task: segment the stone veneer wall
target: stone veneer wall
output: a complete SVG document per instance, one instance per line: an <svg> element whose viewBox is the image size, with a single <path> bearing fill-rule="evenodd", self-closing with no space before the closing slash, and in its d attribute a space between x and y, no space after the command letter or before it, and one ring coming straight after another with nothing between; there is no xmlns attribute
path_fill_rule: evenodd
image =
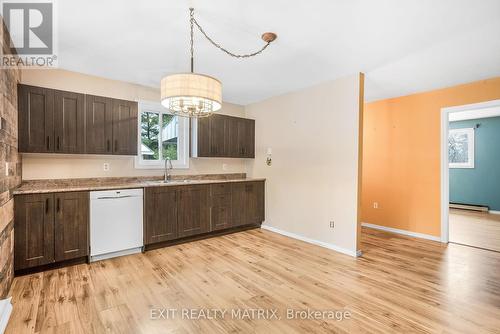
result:
<svg viewBox="0 0 500 334"><path fill-rule="evenodd" d="M18 125L17 92L17 84L20 80L20 71L17 69L0 69L0 120L1 124L0 129L0 298L4 298L8 294L13 277L13 264L14 224L13 220L14 214L14 203L11 191L21 183L21 158L18 152ZM0 51L4 54L9 53L9 33L3 34L6 28L0 15Z"/></svg>

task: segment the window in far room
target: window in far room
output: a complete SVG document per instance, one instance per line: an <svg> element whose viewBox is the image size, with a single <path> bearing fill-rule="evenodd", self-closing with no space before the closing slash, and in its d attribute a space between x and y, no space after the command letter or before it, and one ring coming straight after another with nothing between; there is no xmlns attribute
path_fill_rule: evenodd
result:
<svg viewBox="0 0 500 334"><path fill-rule="evenodd" d="M170 157L174 168L189 168L189 119L172 115L159 103L141 102L139 105L139 129L138 134L139 152L135 164L136 168L151 169L164 168L164 160Z"/></svg>
<svg viewBox="0 0 500 334"><path fill-rule="evenodd" d="M474 128L464 128L462 129L450 129L449 132L448 144L449 150L449 168L474 168Z"/></svg>

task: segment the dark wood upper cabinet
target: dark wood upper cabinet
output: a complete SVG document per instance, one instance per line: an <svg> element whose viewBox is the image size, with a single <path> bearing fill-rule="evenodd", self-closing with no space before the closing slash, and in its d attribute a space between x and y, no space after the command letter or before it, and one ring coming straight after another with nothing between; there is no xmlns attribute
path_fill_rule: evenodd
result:
<svg viewBox="0 0 500 334"><path fill-rule="evenodd" d="M178 215L177 206L177 191L178 187L169 187L153 187L145 189L144 214L145 212L144 235L144 244L146 245L175 239L178 237L177 228L177 219Z"/></svg>
<svg viewBox="0 0 500 334"><path fill-rule="evenodd" d="M197 119L192 121L192 148L191 152L193 157L219 157L242 158L255 158L255 122L254 120L218 114L206 118Z"/></svg>
<svg viewBox="0 0 500 334"><path fill-rule="evenodd" d="M255 121L250 119L236 118L231 121L231 125L229 128L229 135L231 139L229 149L232 157L247 158L255 158Z"/></svg>
<svg viewBox="0 0 500 334"><path fill-rule="evenodd" d="M86 115L86 153L93 154L112 154L113 126L113 104L112 99L104 97L89 95L85 95Z"/></svg>
<svg viewBox="0 0 500 334"><path fill-rule="evenodd" d="M209 232L210 226L210 210L209 187L208 185L196 185L194 186L180 186L178 192L178 225L179 237L185 237Z"/></svg>
<svg viewBox="0 0 500 334"><path fill-rule="evenodd" d="M14 266L16 270L42 265L54 262L54 203L53 194L35 194L31 195L15 196L15 209L14 236L15 240L14 255Z"/></svg>
<svg viewBox="0 0 500 334"><path fill-rule="evenodd" d="M82 257L89 255L89 240L88 236L89 222L89 192L69 192L67 193L59 193L54 195L55 215L54 243L55 245L55 261L61 261Z"/></svg>
<svg viewBox="0 0 500 334"><path fill-rule="evenodd" d="M41 153L54 152L54 91L50 89L23 85L19 85L18 94L18 99L19 111L18 115L19 125L19 152L28 152Z"/></svg>
<svg viewBox="0 0 500 334"><path fill-rule="evenodd" d="M211 157L210 134L210 119L212 116L198 119L193 119L192 121L194 125L192 127L193 134L192 139L192 145L194 156L201 157Z"/></svg>
<svg viewBox="0 0 500 334"><path fill-rule="evenodd" d="M19 151L23 153L52 153L137 155L138 130L138 106L136 102L82 94L18 84L19 120Z"/></svg>
<svg viewBox="0 0 500 334"><path fill-rule="evenodd" d="M230 142L229 133L229 122L228 118L221 115L213 115L209 117L209 130L210 134L209 138L210 146L210 155L214 157L227 157L229 154L229 150L228 152Z"/></svg>
<svg viewBox="0 0 500 334"><path fill-rule="evenodd" d="M113 153L119 155L137 155L137 150L138 112L138 107L137 102L113 99Z"/></svg>
<svg viewBox="0 0 500 334"><path fill-rule="evenodd" d="M85 124L84 95L76 93L61 91L56 90L54 94L55 103L54 110L54 145L55 147L54 152L59 153L85 153Z"/></svg>

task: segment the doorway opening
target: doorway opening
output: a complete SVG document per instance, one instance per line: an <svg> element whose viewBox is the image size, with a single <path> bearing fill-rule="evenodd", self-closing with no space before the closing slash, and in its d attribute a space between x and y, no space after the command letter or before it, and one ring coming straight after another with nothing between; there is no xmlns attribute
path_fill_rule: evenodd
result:
<svg viewBox="0 0 500 334"><path fill-rule="evenodd" d="M500 141L500 100L485 102L453 107L443 108L441 115L441 236L442 242L451 242L500 252L500 178L498 174L500 167L500 156L497 152Z"/></svg>

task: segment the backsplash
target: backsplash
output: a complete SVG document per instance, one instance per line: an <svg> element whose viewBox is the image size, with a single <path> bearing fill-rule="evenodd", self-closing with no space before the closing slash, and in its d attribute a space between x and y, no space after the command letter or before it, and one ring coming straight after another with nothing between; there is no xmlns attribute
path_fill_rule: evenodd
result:
<svg viewBox="0 0 500 334"><path fill-rule="evenodd" d="M163 169L136 169L134 165L134 157L114 156L88 156L68 155L46 154L23 154L23 180L48 179L86 178L101 177L124 177L147 176L160 176L164 173ZM246 168L244 159L224 158L191 158L188 169L174 169L171 173L175 175L198 174L211 174L244 173ZM109 164L109 170L105 172L103 167L104 163Z"/></svg>

